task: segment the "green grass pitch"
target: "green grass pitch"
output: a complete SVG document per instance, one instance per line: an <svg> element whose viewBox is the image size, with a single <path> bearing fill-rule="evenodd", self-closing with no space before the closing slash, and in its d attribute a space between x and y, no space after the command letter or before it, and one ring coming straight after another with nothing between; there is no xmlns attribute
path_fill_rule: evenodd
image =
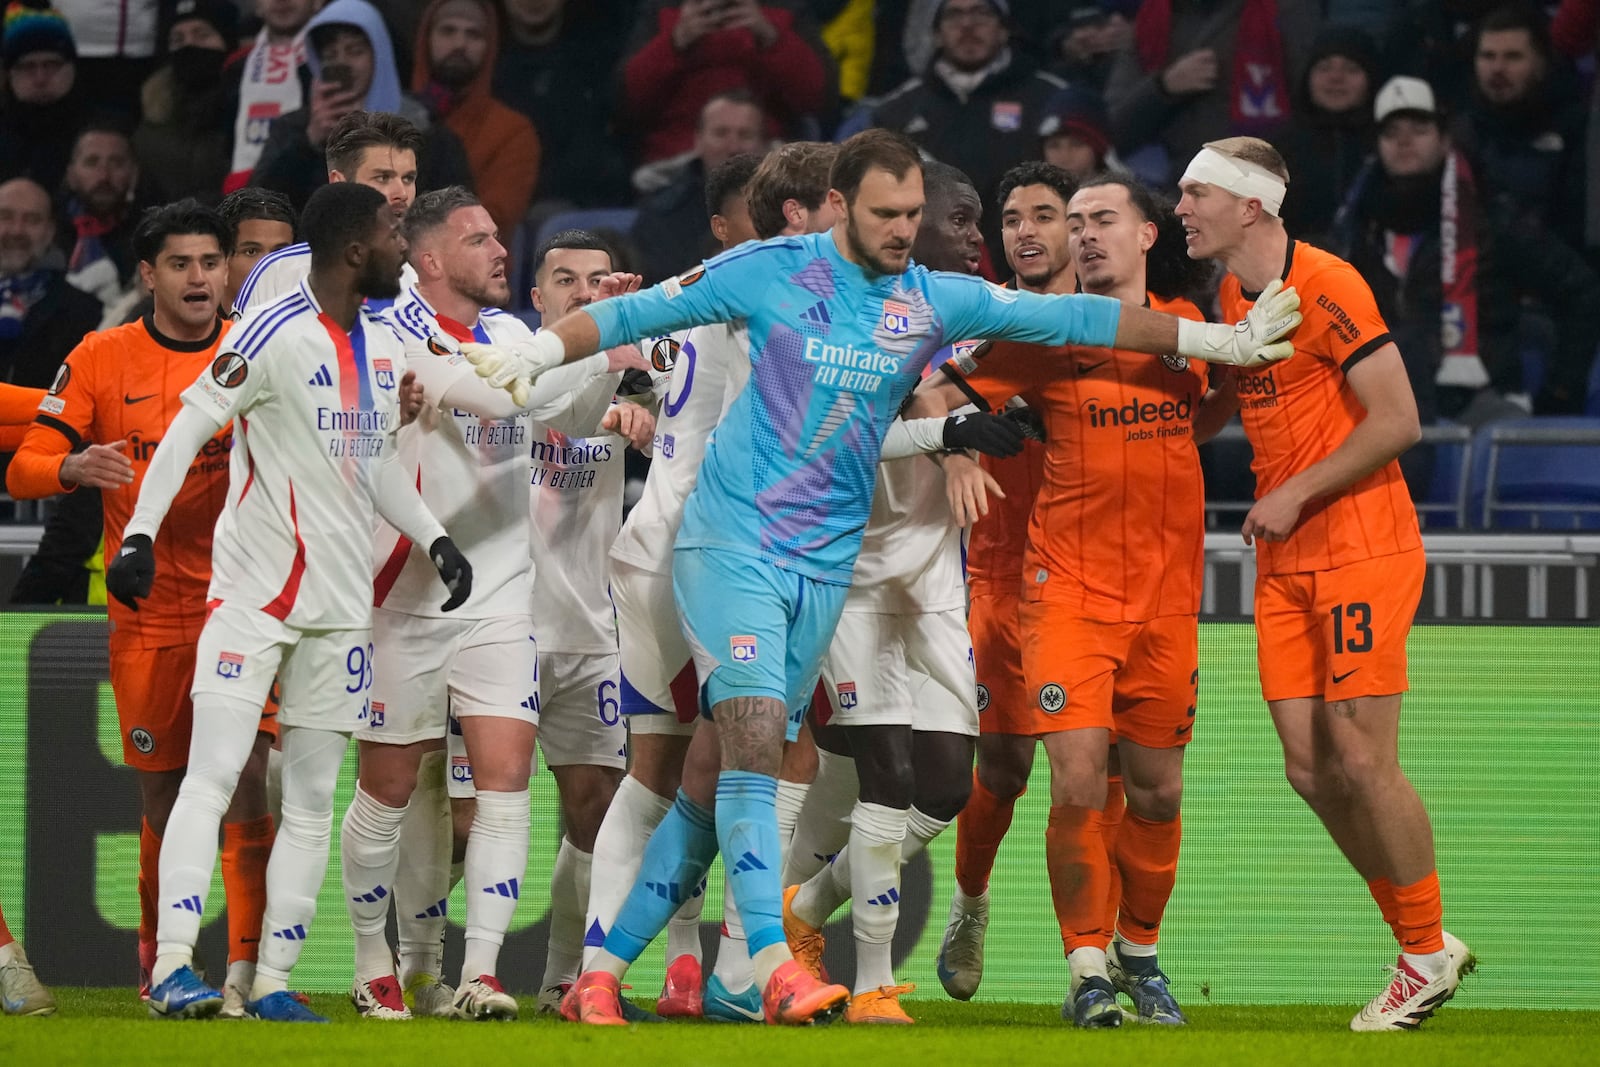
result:
<svg viewBox="0 0 1600 1067"><path fill-rule="evenodd" d="M533 1001L525 999L520 1023L474 1024L427 1020L388 1024L362 1022L343 996L318 995L312 1004L334 1021L331 1027L215 1021L186 1023L149 1020L130 990L56 989L61 1012L43 1020L0 1018L0 1064L181 1065L193 1064L342 1065L535 1063L541 1066L613 1067L663 1064L860 1065L922 1061L925 1065L1040 1064L1061 1067L1091 1056L1104 1063L1215 1067L1236 1064L1330 1065L1367 1065L1582 1064L1600 1061L1600 1013L1496 1010L1449 1006L1416 1034L1352 1034L1345 1029L1355 1006L1190 1006L1191 1026L1180 1030L1129 1025L1116 1032L1075 1032L1051 1005L987 1003L958 1004L936 998L907 999L906 1005L919 1024L909 1029L833 1026L805 1031L685 1022L603 1030L532 1017ZM1457 1003L1470 999L1470 981Z"/></svg>

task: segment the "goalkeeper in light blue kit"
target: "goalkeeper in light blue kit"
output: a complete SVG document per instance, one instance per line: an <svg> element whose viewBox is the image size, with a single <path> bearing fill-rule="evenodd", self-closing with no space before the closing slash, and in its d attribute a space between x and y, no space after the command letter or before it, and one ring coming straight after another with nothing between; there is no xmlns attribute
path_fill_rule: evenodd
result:
<svg viewBox="0 0 1600 1067"><path fill-rule="evenodd" d="M915 146L898 134L872 128L841 144L830 178L830 201L841 219L831 232L745 244L652 289L593 304L514 348L474 347L468 354L488 381L519 396L546 369L630 339L718 321L747 320L752 376L713 435L674 548L674 592L709 714L693 741L679 797L647 847L636 883L592 967L572 988L563 1013L586 1022L620 1024L619 977L700 881L719 848L741 913L768 1023L802 1024L832 1017L849 999L846 987L819 982L792 959L781 920L780 853L774 802L783 742L796 736L843 604L870 509L883 436L932 354L952 341L983 336L1054 346L1073 343L1252 365L1289 355L1293 347L1281 341L1300 321L1294 292L1272 287L1238 326L1194 323L1094 296L1044 296L1004 289L972 277L926 271L908 260L923 208L922 167Z"/></svg>

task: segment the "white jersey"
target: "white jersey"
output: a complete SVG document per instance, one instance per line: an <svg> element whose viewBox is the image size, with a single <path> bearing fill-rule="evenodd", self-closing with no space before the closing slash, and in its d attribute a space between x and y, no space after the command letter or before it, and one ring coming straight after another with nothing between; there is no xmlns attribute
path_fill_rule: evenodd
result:
<svg viewBox="0 0 1600 1067"><path fill-rule="evenodd" d="M602 413L613 387L610 374L594 374L595 360L571 364L540 377L533 414L511 410L509 395L481 383L465 356L431 353L425 342L434 334L491 345L531 340L531 330L515 317L490 308L471 327L440 316L415 288L407 288L384 317L396 326L406 345L407 365L424 389L426 404L416 420L399 433L400 454L430 511L446 526L454 543L474 566L473 591L467 602L445 617L439 607L445 599L425 546L416 546L385 521L378 524L374 603L389 610L421 616L473 619L530 614L533 602L528 494L532 424L535 419L572 429L575 405L589 420L578 432L591 431L599 416L586 414L598 404ZM473 408L468 411L446 402L447 393ZM475 393L486 397L485 404L460 398Z"/></svg>
<svg viewBox="0 0 1600 1067"><path fill-rule="evenodd" d="M948 507L942 470L928 456L920 455L881 462L869 520L865 531L845 609L900 614L941 612L966 606L966 591L961 542L961 528L954 523Z"/></svg>
<svg viewBox="0 0 1600 1067"><path fill-rule="evenodd" d="M546 423L532 424L531 514L535 633L541 653L615 654L618 649L614 611L610 598L607 553L621 526L627 440L614 434L573 437ZM596 428L608 405L599 404L587 424ZM613 390L620 376L611 375Z"/></svg>
<svg viewBox="0 0 1600 1067"><path fill-rule="evenodd" d="M398 383L406 367L403 343L390 325L363 308L350 335L326 323L308 286L301 285L296 292L247 317L226 335L211 368L182 393L182 400L219 423L234 422L229 495L215 530L210 599L263 612L301 630L354 630L371 626L374 498L382 465L395 457L395 436L399 425Z"/></svg>
<svg viewBox="0 0 1600 1067"><path fill-rule="evenodd" d="M234 302L233 317L237 319L269 303L273 303L294 290L309 277L311 257L308 243L301 242L286 246L268 254L259 261L242 284ZM408 261L403 267L400 279L402 291L414 285L419 278ZM375 310L386 303L369 301Z"/></svg>
<svg viewBox="0 0 1600 1067"><path fill-rule="evenodd" d="M698 326L684 333L656 339L649 345L651 363L657 370L668 360L661 353L672 352L671 374L654 437L654 454L643 492L611 550L612 558L653 573L670 575L673 545L681 524L685 502L697 482L699 469L714 429L747 382L750 372L747 331L742 323Z"/></svg>

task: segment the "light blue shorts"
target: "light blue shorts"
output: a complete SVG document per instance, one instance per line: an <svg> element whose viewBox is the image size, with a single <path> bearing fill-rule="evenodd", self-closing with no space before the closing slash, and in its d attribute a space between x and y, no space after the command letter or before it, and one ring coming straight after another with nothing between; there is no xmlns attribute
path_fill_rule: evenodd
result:
<svg viewBox="0 0 1600 1067"><path fill-rule="evenodd" d="M782 701L789 712L788 737L792 741L797 737L848 592L847 586L818 581L744 554L712 548L678 548L673 555L674 596L697 669L703 714L722 701L738 697L762 696Z"/></svg>

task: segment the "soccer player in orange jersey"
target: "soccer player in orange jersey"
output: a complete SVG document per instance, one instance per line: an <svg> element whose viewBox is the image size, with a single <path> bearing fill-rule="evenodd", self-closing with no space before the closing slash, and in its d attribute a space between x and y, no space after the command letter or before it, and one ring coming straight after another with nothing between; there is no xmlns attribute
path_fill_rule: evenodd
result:
<svg viewBox="0 0 1600 1067"><path fill-rule="evenodd" d="M1007 714L1008 743L990 745L989 754L1013 781L1025 780L1035 737L1042 738L1052 769L1052 804L1045 845L1052 895L1071 972L1070 993L1062 1013L1081 1027L1117 1026L1123 1020L1114 989L1128 992L1142 1020L1175 1024L1185 1021L1155 961L1155 937L1177 868L1182 752L1192 733L1198 656L1197 625L1203 558L1203 486L1195 442L1214 433L1233 411L1227 393L1208 390L1205 364L1108 349L994 345L971 367L936 388L941 400L995 407L1018 393L1044 417L1046 445L1043 484L1034 503L1021 578L1022 665L1029 701ZM1083 184L1063 208L1069 256L1083 290L1195 319L1201 315L1181 294L1201 282L1167 206L1133 180L1100 177ZM1107 807L1109 752L1116 741L1129 805L1130 876L1125 880L1117 939L1107 952L1106 913L1113 867L1102 810ZM1026 187L1006 203L1002 232L1029 201Z"/></svg>
<svg viewBox="0 0 1600 1067"><path fill-rule="evenodd" d="M1243 313L1263 288L1280 280L1303 293L1304 323L1293 338L1297 357L1237 377L1243 424L1252 446L1257 500L1243 523L1242 536L1257 547L1255 611L1262 690L1284 749L1287 776L1364 879L1401 946L1389 985L1353 1018L1355 1030L1414 1029L1454 994L1473 961L1465 945L1444 930L1430 819L1398 760L1397 741L1402 694L1407 687L1406 640L1422 590L1426 565L1415 511L1396 459L1420 438L1417 410L1404 365L1367 285L1349 263L1288 236L1278 214L1289 177L1281 156L1266 141L1235 137L1204 146L1184 172L1178 209L1192 258L1219 260L1228 270L1218 297L1224 316Z"/></svg>
<svg viewBox="0 0 1600 1067"><path fill-rule="evenodd" d="M141 221L134 238L142 282L153 295L153 310L137 322L88 335L66 359L7 472L7 489L17 498L41 498L88 485L103 491L105 544L119 545L150 458L180 406L179 393L212 362L227 327L218 316L230 243L228 229L216 213L190 200L151 210ZM141 987L146 986L155 951L157 867L162 836L188 762L193 711L189 693L211 569L211 535L227 490L231 428L215 434L191 468L169 519L180 525L162 542L161 577L139 612L110 601L110 669L126 763L139 772L143 812L139 856ZM243 997L250 987L265 897L265 871L274 833L265 798L265 762L276 720L264 716L254 753L242 777L224 824L223 874L228 903L230 948L228 1009L242 1015Z"/></svg>

